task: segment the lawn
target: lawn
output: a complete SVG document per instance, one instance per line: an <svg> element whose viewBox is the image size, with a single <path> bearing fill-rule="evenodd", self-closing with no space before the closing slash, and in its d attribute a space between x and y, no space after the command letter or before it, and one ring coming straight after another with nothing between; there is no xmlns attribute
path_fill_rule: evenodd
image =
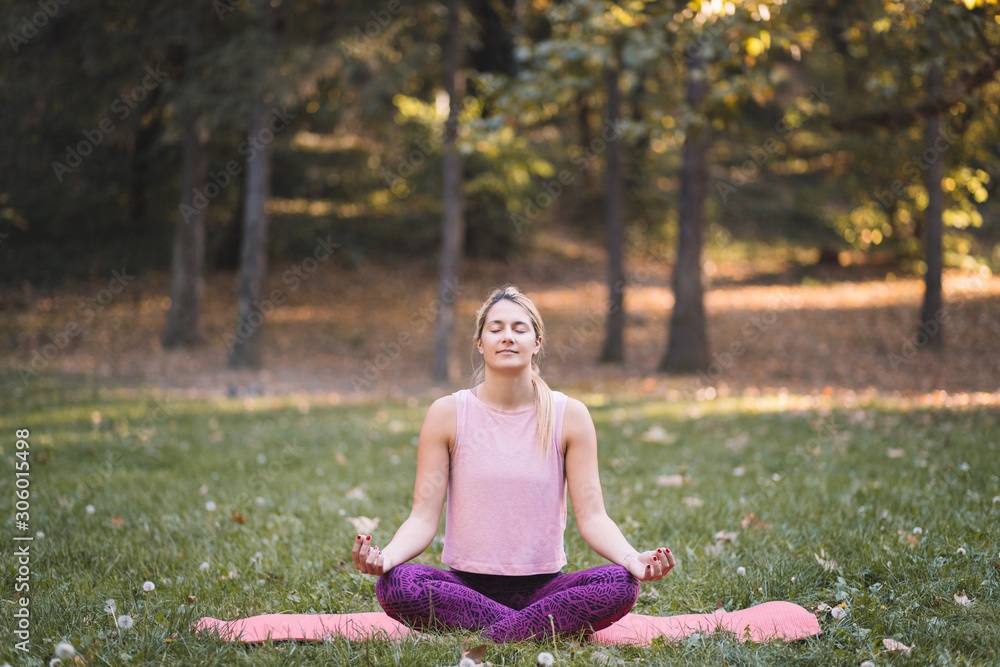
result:
<svg viewBox="0 0 1000 667"><path fill-rule="evenodd" d="M4 389L3 440L6 549L2 566L5 626L15 628L16 547L30 543L30 660L14 648L16 635L5 635L0 660L18 664L48 664L59 641L70 641L89 664L457 664L463 634L389 642L280 643L250 646L191 637L183 630L201 615L227 619L263 613L334 613L378 610L373 581L344 564L356 529L348 519L362 517L379 521L371 534L384 545L409 509L418 432L427 404L421 401L344 404L318 396L262 396L208 399L174 398L149 389L115 389L91 379L58 380L43 375L25 391ZM630 540L640 548L668 544L677 555L678 568L661 582L646 584L634 612L661 615L738 609L770 600L789 600L811 609L824 604L844 612L821 612L822 636L796 643L744 644L717 635L644 649L599 647L573 641L490 645L485 658L494 664L533 665L540 649L554 652L560 664L789 664L997 664L1000 660L1000 548L999 413L995 407L920 405L902 399L789 395L666 401L627 395L576 394L589 405L598 428L606 503ZM13 511L16 430L30 430L30 517L28 531L16 530ZM571 515L566 535L570 570L603 564L577 534ZM440 566L441 534L420 560ZM913 647L909 654L888 651L882 641L888 638ZM122 614L135 621L130 629L116 627ZM32 542L13 542L13 535L35 535ZM115 616L104 610L108 599L115 600Z"/></svg>

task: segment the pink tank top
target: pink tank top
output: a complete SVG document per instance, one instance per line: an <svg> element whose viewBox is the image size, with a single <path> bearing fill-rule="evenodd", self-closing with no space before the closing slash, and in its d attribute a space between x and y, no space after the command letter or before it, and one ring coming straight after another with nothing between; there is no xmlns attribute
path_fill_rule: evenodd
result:
<svg viewBox="0 0 1000 667"><path fill-rule="evenodd" d="M558 572L567 562L563 541L567 515L565 467L560 445L567 395L553 390L554 432L551 455L545 460L539 456L536 410L532 407L524 410L506 411L488 406L475 395L474 390L466 389L455 393L457 410L457 430L451 459L446 511L446 523L442 561L455 570L486 574L518 576Z"/></svg>

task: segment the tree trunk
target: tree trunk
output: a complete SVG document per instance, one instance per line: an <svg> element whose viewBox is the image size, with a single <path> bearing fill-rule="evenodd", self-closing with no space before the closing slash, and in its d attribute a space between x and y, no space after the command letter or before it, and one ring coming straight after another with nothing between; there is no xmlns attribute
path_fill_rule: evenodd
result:
<svg viewBox="0 0 1000 667"><path fill-rule="evenodd" d="M668 350L660 365L660 371L672 373L693 373L707 368L709 360L702 276L702 235L708 152L711 146L710 127L707 120L689 127L683 147L683 159L680 194L679 231L677 258L672 279L675 302L670 322ZM698 109L708 90L707 72L701 60L701 54L695 52L689 64L687 100L692 109Z"/></svg>
<svg viewBox="0 0 1000 667"><path fill-rule="evenodd" d="M202 344L205 340L199 323L204 290L205 234L205 205L196 202L198 193L203 193L208 176L208 158L205 138L199 126L199 112L193 109L184 112L182 118L184 133L183 137L180 205L173 243L171 265L171 304L161 341L163 348L190 347ZM192 62L199 48L199 7L194 0L187 11L189 41L186 49L180 48L177 58L183 65L185 81L193 81L198 77L190 71ZM137 157L141 155L137 166L141 166L140 173L135 175L136 188L142 192L134 192L133 215L144 213L146 176L152 137L141 130L137 139ZM160 88L156 88L154 95L160 95Z"/></svg>
<svg viewBox="0 0 1000 667"><path fill-rule="evenodd" d="M244 220L245 192L245 171L240 174L233 176L233 187L237 188L236 201L236 207L233 211L227 224L222 237L215 251L212 263L214 269L225 271L234 271L238 269L241 249Z"/></svg>
<svg viewBox="0 0 1000 667"><path fill-rule="evenodd" d="M261 149L252 154L247 162L244 224L241 251L238 293L238 313L235 336L226 340L229 351L227 365L236 368L259 368L262 364L261 346L264 320L269 313L263 306L267 279L267 235L268 217L266 207L270 194L271 141L259 141ZM270 112L269 105L261 98L254 107L250 132L252 138L269 137L268 123Z"/></svg>
<svg viewBox="0 0 1000 667"><path fill-rule="evenodd" d="M448 0L448 27L446 49L446 87L449 97L449 114L446 124L444 139L443 178L444 216L438 299L439 306L435 332L435 350L432 376L433 382L447 382L449 378L449 344L454 322L454 308L457 295L456 281L464 239L462 160L456 146L459 113L464 86L461 77L460 63L463 45L459 18L460 6L459 0Z"/></svg>
<svg viewBox="0 0 1000 667"><path fill-rule="evenodd" d="M621 95L619 85L619 56L617 49L605 73L605 83L607 99L607 117L602 137L612 137L607 140L607 159L606 163L607 193L606 209L608 309L606 321L606 337L599 361L608 363L619 363L624 361L624 291L625 285L622 253L624 238L624 184L622 139L615 133L620 119Z"/></svg>
<svg viewBox="0 0 1000 667"><path fill-rule="evenodd" d="M926 273L925 271L925 294L917 334L918 342L925 341L918 347L939 350L944 348L942 314L943 303L942 290L942 271L943 267L942 248L942 227L943 197L942 184L944 169L944 155L933 147L941 134L941 115L930 116L926 121L925 148L937 154L936 159L930 161L926 176L925 186L928 193L924 234ZM928 73L928 93L932 98L941 93L941 72L936 64L932 64ZM936 33L932 38L933 43L939 43Z"/></svg>
<svg viewBox="0 0 1000 667"><path fill-rule="evenodd" d="M196 206L195 192L203 192L207 181L208 165L207 149L199 128L197 115L191 112L185 120L182 165L181 205L175 231L172 253L171 274L171 304L161 342L164 348L188 347L202 344L204 340L200 325L200 314L204 288L203 272L205 252L204 207Z"/></svg>

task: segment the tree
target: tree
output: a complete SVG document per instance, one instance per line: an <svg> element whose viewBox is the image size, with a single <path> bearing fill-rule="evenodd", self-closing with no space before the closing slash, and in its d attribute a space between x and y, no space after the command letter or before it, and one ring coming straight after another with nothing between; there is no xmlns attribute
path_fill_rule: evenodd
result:
<svg viewBox="0 0 1000 667"><path fill-rule="evenodd" d="M926 348L941 350L944 346L944 336L941 312L943 303L942 286L942 228L944 155L928 164L925 186L928 194L924 232L925 259L926 263L924 296L917 333L927 338ZM925 150L935 151L935 142L940 139L941 119L939 112L927 118L925 133ZM928 94L932 99L941 93L941 72L939 66L932 62L928 72ZM936 34L931 35L931 45L941 44Z"/></svg>
<svg viewBox="0 0 1000 667"><path fill-rule="evenodd" d="M241 368L255 368L262 365L261 343L264 323L270 313L265 303L271 303L265 295L267 283L267 234L268 220L267 203L270 197L271 181L271 156L274 133L269 127L273 94L267 84L267 49L274 26L274 16L266 1L259 10L259 30L262 46L258 52L253 77L256 99L253 105L249 141L253 149L246 162L247 175L244 208L245 212L241 250L237 301L238 309L235 340L230 343L227 366Z"/></svg>
<svg viewBox="0 0 1000 667"><path fill-rule="evenodd" d="M708 154L711 143L708 121L688 126L684 141L679 210L679 238L672 280L675 302L670 321L668 349L660 365L660 371L676 373L690 373L707 368L709 361L709 349L707 337L702 270L702 231L704 223L704 208L707 180ZM708 88L707 74L702 55L696 50L691 54L688 70L687 102L696 111L705 100Z"/></svg>
<svg viewBox="0 0 1000 667"><path fill-rule="evenodd" d="M443 189L444 209L437 319L435 333L433 380L437 382L447 382L449 378L449 340L453 329L455 301L455 285L462 252L464 228L462 185L462 158L457 149L458 126L464 88L464 82L461 64L464 41L462 37L459 0L448 0L448 27L445 52L446 63L445 84L449 102L449 111L445 129L443 171L444 185Z"/></svg>
<svg viewBox="0 0 1000 667"><path fill-rule="evenodd" d="M171 304L161 341L164 348L188 347L202 344L205 340L201 330L200 319L204 287L205 231L205 212L208 201L202 201L208 176L208 153L206 143L206 133L200 122L200 109L188 108L182 112L183 135L180 203L173 244L171 266ZM190 26L186 60L187 71L182 78L196 82L200 73L195 72L199 39L199 3L195 2L188 12Z"/></svg>
<svg viewBox="0 0 1000 667"><path fill-rule="evenodd" d="M849 116L835 119L834 127L847 133L865 132L880 161L891 165L881 187L861 194L862 203L840 228L846 239L866 247L886 242L899 248L899 254L923 271L925 288L916 334L919 348L939 350L944 346L942 276L947 254L954 260L962 255L950 250L971 245L960 237L983 223L979 206L988 199L989 173L978 167L990 153L972 142L958 142L963 133L980 134L984 120L974 120L976 111L990 104L983 96L1000 67L1000 37L996 24L996 3L979 0L961 3L895 3L895 14L880 3L863 4L856 8L866 30L857 32L854 52L865 55L866 68L856 68L856 76L867 77L866 88L880 93L859 114L853 107ZM901 154L897 160L885 160L884 155ZM920 120L924 125L922 134L918 132ZM950 194L946 203L945 184ZM871 143L873 133L880 140Z"/></svg>
<svg viewBox="0 0 1000 667"><path fill-rule="evenodd" d="M606 336L600 360L604 362L624 362L624 327L625 323L624 300L625 282L623 260L624 226L624 202L623 141L614 140L607 143L606 174L606 222L607 272L608 297L606 323ZM613 128L621 119L620 70L623 35L614 38L609 60L605 67L605 84L607 100L606 124Z"/></svg>

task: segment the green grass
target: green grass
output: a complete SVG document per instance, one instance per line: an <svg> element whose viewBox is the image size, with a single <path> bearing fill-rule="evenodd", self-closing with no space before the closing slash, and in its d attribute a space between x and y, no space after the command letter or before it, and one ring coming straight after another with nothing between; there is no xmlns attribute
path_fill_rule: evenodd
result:
<svg viewBox="0 0 1000 667"><path fill-rule="evenodd" d="M0 663L47 665L57 641L70 641L90 664L457 664L463 633L394 642L279 643L249 646L183 636L165 641L202 615L226 619L262 613L334 613L378 610L373 581L344 566L355 532L345 517L379 517L375 541L384 545L409 509L416 452L415 439L427 405L420 402L338 405L303 397L186 399L42 377L26 390L11 376L1 389L4 519L2 626L13 627L15 575L13 497L16 428L31 429L31 528L45 535L32 543L30 657L15 651L13 634L0 642ZM598 428L606 503L630 540L641 548L669 545L680 565L663 581L646 585L634 612L661 615L738 609L770 600L789 600L804 606L847 604L846 619L821 618L822 636L797 643L742 644L723 637L704 637L642 649L598 647L571 641L490 646L485 657L495 665L533 665L540 649L554 651L560 663L593 664L597 653L611 658L610 664L861 664L999 664L1000 660L1000 549L997 410L911 410L887 399L851 406L818 400L812 408L783 409L775 399L729 399L691 403L585 395ZM604 563L577 534L572 518L566 534L571 570ZM109 597L136 620L134 629L114 635L115 621L102 608ZM716 554L705 550L722 529L740 534ZM909 655L886 653L883 637L915 646ZM685 474L691 481L680 487L657 485L659 475ZM441 543L436 539L422 560L438 566ZM658 443L643 438L656 425L667 433ZM740 527L750 513L766 524L765 528ZM822 552L838 569L826 571L814 555ZM954 602L962 590L976 602L968 608ZM357 485L365 491L363 500L346 496ZM148 579L157 585L148 595L140 587Z"/></svg>

